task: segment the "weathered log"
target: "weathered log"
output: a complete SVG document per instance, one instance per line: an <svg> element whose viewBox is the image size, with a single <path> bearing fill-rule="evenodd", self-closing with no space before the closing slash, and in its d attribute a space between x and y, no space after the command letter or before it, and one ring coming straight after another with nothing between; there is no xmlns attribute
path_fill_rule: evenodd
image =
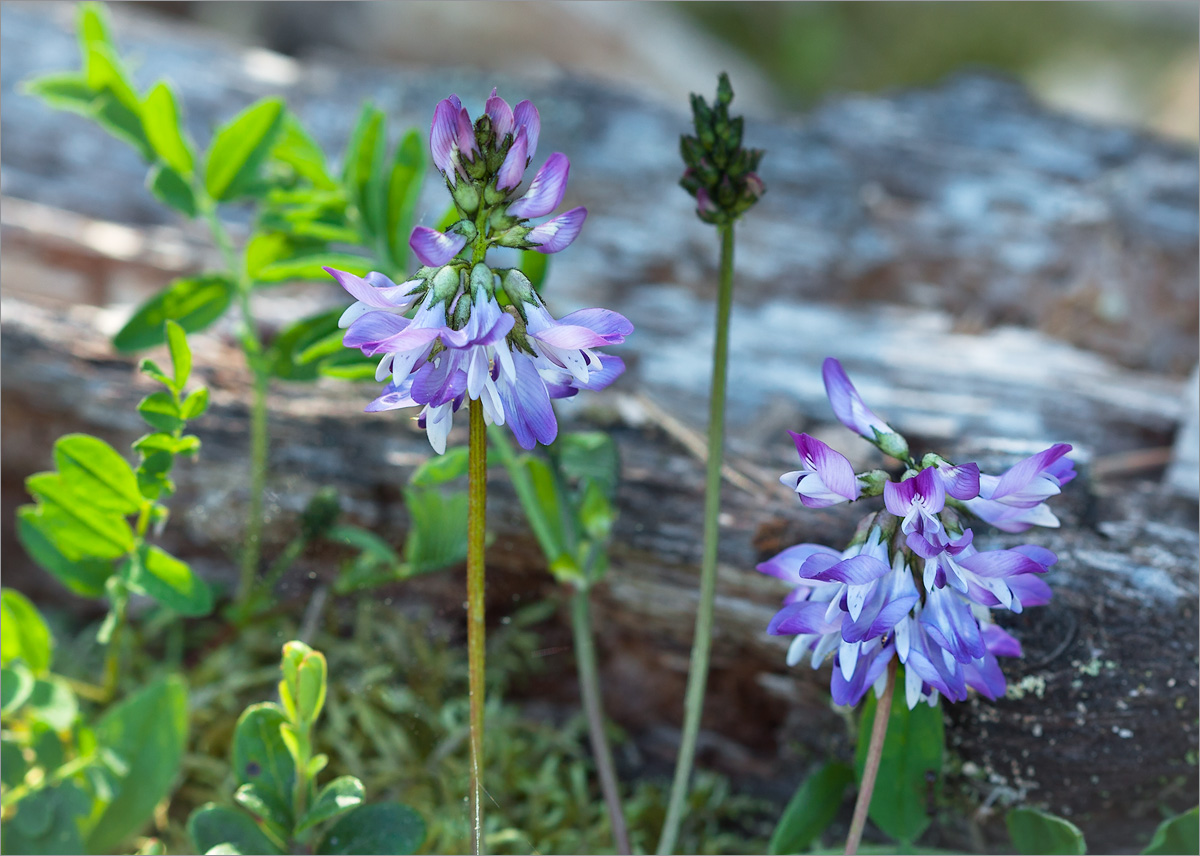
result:
<svg viewBox="0 0 1200 856"><path fill-rule="evenodd" d="M1043 112L1013 83L966 76L929 91L833 100L804 122L749 122L748 139L770 151L763 167L770 191L740 231L731 377L729 478L725 489L714 668L700 762L737 774L747 786L782 797L800 780L811 752L847 751L841 717L827 704L828 671L786 670L782 642L763 633L783 591L752 568L773 551L806 539L837 545L851 533L859 508L805 511L773 479L792 464L785 428L819 434L865 466L880 462L831 418L818 377L823 356L841 356L862 391L914 444L997 468L1056 439L1075 443L1082 474L1057 503L1064 528L1020 537L983 534L988 547L1033 540L1059 552L1053 604L1010 619L1027 657L1009 665L1011 697L950 708L951 741L970 772L958 781L992 807L1020 797L1072 815L1106 850L1134 850L1150 836L1157 802L1181 808L1196 801L1197 503L1164 491L1157 480L1186 409L1182 377L1196 356L1196 152ZM610 711L658 766L669 764L679 719L699 560L703 432L711 328L712 237L674 185L683 115L566 77L555 84L497 80L543 107L545 148L573 157L571 200L592 212L582 239L556 262L548 294L556 309L605 304L628 315L639 330L622 349L631 370L614 389L564 406L564 424L605 427L618 441L623 461L613 568L596 602ZM56 215L57 235L29 208L6 200L3 322L4 560L11 574L25 561L10 534L22 476L48 464L52 438L69 430L88 430L124 445L139 432L133 406L146 389L106 342L128 307L56 306L31 299L87 253L108 267L107 299L76 291L73 300L131 300L138 280L160 283L204 260L192 233L171 230L143 191L137 159L77 117L51 112L13 91L16 77L76 62L63 10L6 4L2 11L5 193L154 235L145 252L115 253ZM406 523L398 485L429 450L421 434L399 414L361 414L371 388L326 381L313 385L278 384L271 394L272 442L268 552L281 548L307 498L321 485L337 486L354 520L400 542ZM244 54L214 40L122 17L120 40L140 56L146 81L165 73L179 81L196 138L251 96L281 90L321 141L337 151L360 99L370 94L402 125L426 123L429 105L450 90L481 94L493 85L466 71L432 74L359 66L290 66L291 82L271 84L245 74ZM218 581L231 580L246 498L247 375L227 327L195 336L197 371L213 388L213 410L195 427L205 443L201 464L183 468L168 544ZM491 615L553 589L503 476L496 472L490 523L498 537L489 554ZM265 330L342 299L332 286L273 290L259 303ZM415 581L403 588L454 615L461 598L457 574ZM154 254L164 241L181 249L173 260Z"/></svg>

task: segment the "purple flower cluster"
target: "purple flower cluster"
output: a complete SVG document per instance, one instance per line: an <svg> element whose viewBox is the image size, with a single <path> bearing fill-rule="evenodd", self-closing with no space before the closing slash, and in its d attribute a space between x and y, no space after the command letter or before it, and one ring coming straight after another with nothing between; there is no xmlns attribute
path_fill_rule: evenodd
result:
<svg viewBox="0 0 1200 856"><path fill-rule="evenodd" d="M399 285L377 271L363 277L330 268L325 269L357 300L341 317L345 344L369 356L381 356L375 379L388 382L382 394L367 406L368 412L420 406L418 421L436 452L443 453L454 415L465 399L480 400L487 422L509 426L522 449L554 441L558 429L550 400L605 387L624 371L624 361L595 349L621 343L634 328L622 315L605 309L584 309L555 320L520 269L491 269L485 262L489 247L506 247L552 253L565 249L579 233L587 212L577 207L536 226L527 221L550 213L563 201L569 170L567 156L552 153L519 197L517 191L534 156L540 131L540 117L532 102L524 101L512 108L493 90L482 115L474 123L456 95L442 100L435 109L430 136L433 163L443 175L462 219L443 232L420 225L413 230L409 245L423 265L411 279Z"/></svg>
<svg viewBox="0 0 1200 856"><path fill-rule="evenodd" d="M835 414L842 423L907 465L901 480L893 481L880 471L857 475L847 458L808 434L793 434L803 468L780 477L806 507L817 508L883 494L885 509L869 515L861 524L850 546L841 552L816 544L796 544L758 566L758 570L794 586L767 629L772 635L795 635L786 659L790 666L809 656L815 669L831 654L834 662L831 690L835 703L855 705L872 686L881 694L892 657L904 665L906 702L911 709L923 698L933 705L941 694L953 701L964 700L970 687L993 699L1004 694L1007 685L996 656L1021 656L1020 643L991 620L993 607L1015 611L1049 602L1051 590L1039 576L1058 560L1052 551L1035 545L988 551L977 550L963 516L968 513L1007 532L1022 532L1034 525L1059 526L1045 502L1076 476L1065 444L1057 444L1016 464L1001 476L984 475L974 463L955 465L931 453L918 462L910 457L906 440L867 407L836 359L826 359L823 370L826 389Z"/></svg>

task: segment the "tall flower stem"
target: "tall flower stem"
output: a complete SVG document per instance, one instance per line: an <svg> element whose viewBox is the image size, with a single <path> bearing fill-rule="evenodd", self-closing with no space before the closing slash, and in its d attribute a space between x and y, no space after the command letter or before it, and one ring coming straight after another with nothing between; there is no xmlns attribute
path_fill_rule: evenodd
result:
<svg viewBox="0 0 1200 856"><path fill-rule="evenodd" d="M887 682L883 695L878 701L860 787L845 848L845 856L855 856L862 837L881 760L892 705L897 667L897 661L893 658L889 664Z"/></svg>
<svg viewBox="0 0 1200 856"><path fill-rule="evenodd" d="M485 696L485 562L487 451L486 431L482 403L478 398L469 401L468 518L467 589L470 725L470 786L469 803L473 854L484 853L483 792L483 747Z"/></svg>
<svg viewBox="0 0 1200 856"><path fill-rule="evenodd" d="M598 669L590 611L590 588L578 588L573 592L571 604L572 626L579 678L591 744L618 854L628 854L632 852L620 797L611 750L604 729L604 715L601 699Z"/></svg>
<svg viewBox="0 0 1200 856"><path fill-rule="evenodd" d="M719 285L710 400L703 550L699 601L685 702L685 716L680 748L665 821L657 849L658 854L671 854L675 848L687 798L701 718L709 668L717 567L718 523L724 438L729 332L733 287L734 231L732 222L718 226L721 243Z"/></svg>

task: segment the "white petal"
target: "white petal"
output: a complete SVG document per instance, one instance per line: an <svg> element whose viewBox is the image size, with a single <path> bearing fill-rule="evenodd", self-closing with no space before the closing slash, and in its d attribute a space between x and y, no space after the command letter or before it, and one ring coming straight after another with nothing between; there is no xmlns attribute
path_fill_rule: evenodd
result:
<svg viewBox="0 0 1200 856"><path fill-rule="evenodd" d="M845 680L849 681L853 675L857 664L859 651L861 647L862 643L858 642L845 642L844 640L840 643L838 653L840 670Z"/></svg>
<svg viewBox="0 0 1200 856"><path fill-rule="evenodd" d="M814 634L802 634L795 637L790 644L786 656L786 662L788 666L794 666L802 660L811 645L818 637Z"/></svg>
<svg viewBox="0 0 1200 856"><path fill-rule="evenodd" d="M869 592L875 584L874 581L868 583L857 585L848 585L846 591L848 611L853 619L856 621L861 613Z"/></svg>
<svg viewBox="0 0 1200 856"><path fill-rule="evenodd" d="M343 313L340 317L338 323L338 328L345 328L349 327L351 323L374 308L365 303L359 301L350 305Z"/></svg>

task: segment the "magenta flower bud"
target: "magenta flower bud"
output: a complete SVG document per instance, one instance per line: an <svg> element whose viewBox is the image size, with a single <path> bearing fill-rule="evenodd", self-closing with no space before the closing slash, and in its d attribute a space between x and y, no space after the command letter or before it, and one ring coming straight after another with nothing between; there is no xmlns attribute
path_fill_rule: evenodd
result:
<svg viewBox="0 0 1200 856"><path fill-rule="evenodd" d="M515 128L524 130L527 142L527 158L532 160L535 156L540 133L540 115L534 105L528 99L516 104L514 111Z"/></svg>
<svg viewBox="0 0 1200 856"><path fill-rule="evenodd" d="M514 189L519 185L522 180L527 163L526 151L527 139L524 130L520 128L497 174L497 189L506 191Z"/></svg>

